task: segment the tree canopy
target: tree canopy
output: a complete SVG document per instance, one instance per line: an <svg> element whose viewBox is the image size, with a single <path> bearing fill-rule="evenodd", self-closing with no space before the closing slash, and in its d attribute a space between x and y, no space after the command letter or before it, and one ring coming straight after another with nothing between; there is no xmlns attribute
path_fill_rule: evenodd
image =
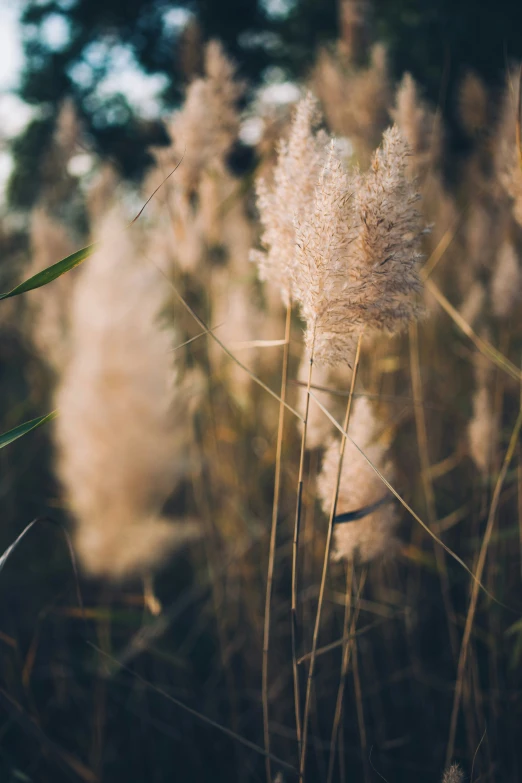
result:
<svg viewBox="0 0 522 783"><path fill-rule="evenodd" d="M157 119L140 116L117 83L122 58L144 72L161 79L161 99L166 109L179 103L187 78L199 71L203 40L218 37L251 84L261 79L268 66L276 66L292 77L301 76L312 66L317 45L338 36L340 0L175 0L37 0L23 0L21 19L25 61L18 93L22 99L39 110L33 120L13 143L15 166L9 185L9 200L16 207L28 207L38 199L41 158L63 99L72 98L93 149L116 162L125 176L140 175L149 160L147 146L164 142L166 134ZM453 85L465 69L472 68L488 81L500 79L509 59L522 56L522 4L517 0L498 0L494 3L478 4L471 0L435 0L427 5L416 0L380 0L371 10L372 36L387 43L392 71L398 78L406 69L412 72L431 99L438 100L441 94L451 95ZM100 91L100 86L110 76L112 91Z"/></svg>

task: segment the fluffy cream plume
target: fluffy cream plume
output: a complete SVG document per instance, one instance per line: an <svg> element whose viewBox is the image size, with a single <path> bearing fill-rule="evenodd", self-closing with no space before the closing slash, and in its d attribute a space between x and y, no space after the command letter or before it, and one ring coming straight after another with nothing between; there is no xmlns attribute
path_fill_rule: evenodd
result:
<svg viewBox="0 0 522 783"><path fill-rule="evenodd" d="M441 154L442 141L440 131L440 125L435 115L420 98L416 84L411 74L406 72L397 90L395 107L390 113L395 123L399 128L410 148L410 166L413 172L417 174L424 173L430 164L437 162Z"/></svg>
<svg viewBox="0 0 522 783"><path fill-rule="evenodd" d="M221 240L227 256L227 265L212 269L209 285L211 297L212 323L219 327L217 334L238 359L250 369L255 371L260 349L254 345L260 334L262 321L258 302L255 292L255 269L246 262L252 242L252 229L245 214L243 202L236 198L228 208L227 218L223 223L221 230ZM227 356L219 345L212 341L209 346L213 366L221 368L229 380L229 391L242 406L250 399L251 377Z"/></svg>
<svg viewBox="0 0 522 783"><path fill-rule="evenodd" d="M451 766L446 769L443 775L442 783L463 783L464 779L464 775L460 767L456 764L452 764Z"/></svg>
<svg viewBox="0 0 522 783"><path fill-rule="evenodd" d="M521 296L522 280L520 267L516 251L511 242L506 240L501 246L497 256L495 269L491 279L491 295L492 307L494 315L500 318L506 318L512 315Z"/></svg>
<svg viewBox="0 0 522 783"><path fill-rule="evenodd" d="M238 136L240 121L237 104L244 87L235 78L235 69L217 42L210 42L205 49L205 75L189 86L182 109L174 115L168 126L171 143L170 147L153 149L157 164L147 179L146 193L154 192L179 162L179 167L159 193L152 210L157 236L153 243L155 255L161 257L164 268L174 268L178 271L197 273L205 261L231 254L223 239L224 224L229 218L230 204L241 198L237 181L227 168L227 156Z"/></svg>
<svg viewBox="0 0 522 783"><path fill-rule="evenodd" d="M27 297L31 317L29 325L32 342L45 360L57 373L65 366L69 353L69 305L76 272L69 272L43 288L28 292ZM31 215L31 264L24 272L24 278L32 276L74 252L76 248L64 227L50 216L43 208L35 208Z"/></svg>
<svg viewBox="0 0 522 783"><path fill-rule="evenodd" d="M498 125L494 147L494 159L498 180L504 191L511 200L514 218L522 226L522 150L517 147L516 131L520 74L518 68L508 74L506 87L500 119Z"/></svg>
<svg viewBox="0 0 522 783"><path fill-rule="evenodd" d="M334 546L332 558L336 560L356 560L360 562L368 562L392 552L397 546L395 532L398 520L393 503L384 503L360 520L336 524L334 531ZM388 491L383 483L351 441L347 439L343 463L337 506L337 514L360 510L377 503L387 495ZM393 466L387 455L387 447L379 441L380 429L368 399L364 396L354 402L348 431L352 439L388 481L392 482L394 478ZM331 442L325 454L321 472L318 481L318 491L325 513L329 514L336 482L339 458L339 440Z"/></svg>
<svg viewBox="0 0 522 783"><path fill-rule="evenodd" d="M261 239L265 251L252 251L251 258L257 263L260 278L279 288L285 304L291 297L292 275L296 260L295 219L300 220L313 202L315 185L324 156L326 136L315 132L319 118L316 101L310 93L297 105L288 140L280 141L278 159L273 176L273 182L269 184L262 178L257 185L257 204L263 229Z"/></svg>
<svg viewBox="0 0 522 783"><path fill-rule="evenodd" d="M184 523L173 524L161 517L161 508L186 466L190 429L187 419L188 393L175 385L176 378L172 367L171 336L157 322L166 295L164 279L151 265L138 259L122 218L113 211L102 226L100 241L103 248L85 264L75 289L72 305L72 353L57 394L57 406L60 412L56 427L59 475L65 489L68 505L76 520L75 545L83 566L89 573L117 578L150 569L195 533L194 527Z"/></svg>
<svg viewBox="0 0 522 783"><path fill-rule="evenodd" d="M237 103L245 87L235 79L235 67L226 56L220 44L216 41L211 41L207 46L205 52L205 73L203 78L193 81L188 88L183 108L174 115L168 126L168 131L173 141L172 147L167 150L155 150L159 160L169 168L183 156L183 163L180 167L177 179L190 190L196 185L202 169L218 169L223 166L227 154L237 138L240 122Z"/></svg>
<svg viewBox="0 0 522 783"><path fill-rule="evenodd" d="M355 68L343 64L342 59L331 54L325 49L321 50L312 79L313 89L321 104L329 127L333 133L349 138L354 147L357 160L366 164L386 124L390 99L390 91L385 48L379 43L372 48L370 55L370 65L366 68Z"/></svg>
<svg viewBox="0 0 522 783"><path fill-rule="evenodd" d="M307 323L306 344L319 361L331 364L350 361L356 336L363 328L394 333L420 314L421 306L415 294L421 291L419 274L421 230L420 216L415 205L420 196L406 174L408 146L395 125L385 133L382 147L376 153L369 173L348 178L332 144L317 186L313 206L296 228L297 264L293 272L294 293Z"/></svg>
<svg viewBox="0 0 522 783"><path fill-rule="evenodd" d="M488 124L488 94L485 85L478 75L472 71L468 71L465 75L460 85L458 105L459 111L459 116L463 127L470 136L473 136L487 128Z"/></svg>

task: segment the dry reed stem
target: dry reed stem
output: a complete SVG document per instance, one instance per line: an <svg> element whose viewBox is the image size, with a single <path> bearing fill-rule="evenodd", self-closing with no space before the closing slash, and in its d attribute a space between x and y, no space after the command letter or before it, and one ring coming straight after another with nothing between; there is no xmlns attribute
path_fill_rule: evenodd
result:
<svg viewBox="0 0 522 783"><path fill-rule="evenodd" d="M335 419L312 391L310 391L310 395L323 412L330 420L338 431L344 436L348 438L383 483L413 518L425 531L432 538L467 572L472 579L478 586L492 601L505 608L510 608L498 600L492 594L461 558L442 541L410 506L366 455L362 449L357 445L349 433Z"/></svg>
<svg viewBox="0 0 522 783"><path fill-rule="evenodd" d="M343 429L340 445L339 461L329 520L326 545L316 618L312 643L312 652L307 680L303 726L303 738L300 765L300 779L303 779L305 770L308 727L309 716L318 640L328 567L337 501L341 477L346 438L344 434L348 429L356 378L360 357L363 333L361 332L358 338L350 391L347 403ZM308 389L308 397L312 393Z"/></svg>
<svg viewBox="0 0 522 783"><path fill-rule="evenodd" d="M316 658L321 656L341 647L354 636L355 637L363 636L375 628L381 626L390 619L394 619L397 615L392 614L370 623L352 634L350 633L347 638L344 636L337 640L317 649L316 654ZM311 659L311 652L302 656L298 659L298 663L300 664ZM346 596L344 592L343 594L336 594L341 597L335 602L337 603L341 603L341 598L344 606L346 603ZM366 602L359 600L359 603L362 607Z"/></svg>
<svg viewBox="0 0 522 783"><path fill-rule="evenodd" d="M331 735L329 765L327 783L332 782L335 760L335 752L341 719L344 693L351 653L356 643L356 626L360 610L358 599L363 590L367 575L367 568L363 570L360 580L356 606L354 611L350 630L348 627L351 609L351 596L353 577L353 562L348 562L347 567L346 584L344 629L342 642L343 646L341 673L337 696L334 718Z"/></svg>
<svg viewBox="0 0 522 783"><path fill-rule="evenodd" d="M352 667L353 671L354 686L356 701L356 709L360 740L361 751L361 755L363 762L363 766L365 783L369 783L370 777L370 772L368 763L367 744L367 737L365 725L363 704L361 683L359 674L358 657L357 642L354 638L353 645Z"/></svg>
<svg viewBox="0 0 522 783"><path fill-rule="evenodd" d="M466 212L464 211L454 220L454 225L449 227L444 233L422 268L421 275L425 281L431 275L453 241L464 222Z"/></svg>
<svg viewBox="0 0 522 783"><path fill-rule="evenodd" d="M291 304L287 303L286 313L281 385L281 398L279 409L275 469L274 490L267 581L265 604L262 673L262 691L264 744L266 752L266 767L267 783L272 783L270 756L270 742L268 708L268 659L270 635L270 625L271 603L276 546L277 526L281 478L281 462L283 438L286 391L287 383L291 319Z"/></svg>
<svg viewBox="0 0 522 783"><path fill-rule="evenodd" d="M260 747L253 742L245 738L194 709L185 704L140 675L134 670L125 665L101 648L89 641L86 643L93 649L106 658L109 662L118 666L118 670L123 670L143 685L147 687L152 691L160 695L183 711L190 715L203 724L218 730L219 732L260 755L265 756L266 752ZM290 772L296 772L295 768L286 761L271 754L271 759L282 767Z"/></svg>
<svg viewBox="0 0 522 783"><path fill-rule="evenodd" d="M208 470L203 436L196 418L195 425L196 442L200 451L200 461L201 469L193 474L194 493L201 510L200 515L206 527L207 535L203 536L205 559L209 574L210 591L213 609L216 620L216 625L221 665L224 672L227 690L230 701L230 716L233 729L237 729L238 721L238 703L235 682L234 669L228 653L230 639L227 632L226 617L225 586L221 577L226 576L226 572L220 574L219 565L220 561L219 554L219 534L215 523L211 499L213 495L211 478ZM211 405L211 399L209 394L209 408Z"/></svg>
<svg viewBox="0 0 522 783"><path fill-rule="evenodd" d="M518 381L522 381L522 372L508 359L504 356L492 345L487 341L480 338L447 299L436 285L430 280L425 280L425 286L462 331L475 345L480 352L486 357L514 379Z"/></svg>
<svg viewBox="0 0 522 783"><path fill-rule="evenodd" d="M250 378L281 404L302 422L303 418L299 412L289 405L286 401L282 401L280 396L269 387L236 357L213 332L212 328L207 326L181 294L176 286L156 264L154 265L167 281L176 297L198 324L220 347L238 366L248 374Z"/></svg>
<svg viewBox="0 0 522 783"><path fill-rule="evenodd" d="M484 569L488 547L490 542L501 493L511 460L514 454L522 424L522 406L521 406L510 440L500 473L496 482L485 531L479 555L469 608L467 614L457 671L457 678L451 717L446 759L446 766L448 766L453 755L458 715L463 688L464 675L467 659L467 655L478 598L481 577Z"/></svg>
<svg viewBox="0 0 522 783"><path fill-rule="evenodd" d="M409 333L410 343L410 364L417 439L421 470L421 477L426 504L428 523L432 529L437 526L437 514L435 496L431 475L431 465L429 457L426 423L423 405L423 399L422 382L419 357L418 326L416 322L412 322ZM438 546L434 546L434 551L441 584L441 590L448 623L448 630L453 658L456 663L457 657L457 643L454 608L451 599L448 575L444 553Z"/></svg>
<svg viewBox="0 0 522 783"><path fill-rule="evenodd" d="M518 516L519 538L520 568L520 574L522 579L522 447L519 443L518 452L517 479L517 504Z"/></svg>
<svg viewBox="0 0 522 783"><path fill-rule="evenodd" d="M291 604L292 665L294 684L294 695L297 739L298 745L298 757L301 758L302 746L301 709L298 665L297 660L297 608L298 556L302 501L305 452L309 409L314 357L315 337L315 329L314 329L311 342L304 417L302 432L297 493L296 510L292 550Z"/></svg>

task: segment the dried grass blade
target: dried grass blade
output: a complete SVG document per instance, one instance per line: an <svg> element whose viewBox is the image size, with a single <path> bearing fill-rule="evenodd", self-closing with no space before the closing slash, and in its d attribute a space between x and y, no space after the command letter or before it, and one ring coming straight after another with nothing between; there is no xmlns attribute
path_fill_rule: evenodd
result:
<svg viewBox="0 0 522 783"><path fill-rule="evenodd" d="M447 299L436 285L430 280L425 280L425 286L465 335L470 338L479 351L491 361L514 379L518 381L522 380L522 372L511 361L504 356L493 346L488 342L480 338Z"/></svg>
<svg viewBox="0 0 522 783"><path fill-rule="evenodd" d="M311 390L310 395L319 407L337 429L348 438L376 474L402 505L421 526L428 534L432 538L470 575L472 579L487 596L498 605L511 611L518 611L498 600L491 593L460 557L443 542L428 526L394 488L351 437L323 405Z"/></svg>
<svg viewBox="0 0 522 783"><path fill-rule="evenodd" d="M464 674L474 618L478 599L479 588L481 584L480 580L484 569L488 547L491 540L495 519L499 504L501 492L505 481L509 466L514 455L522 425L522 406L518 415L495 487L483 540L481 545L470 603L468 611L458 664L457 675L448 742L446 760L446 767L450 764L454 748L457 721L464 682Z"/></svg>

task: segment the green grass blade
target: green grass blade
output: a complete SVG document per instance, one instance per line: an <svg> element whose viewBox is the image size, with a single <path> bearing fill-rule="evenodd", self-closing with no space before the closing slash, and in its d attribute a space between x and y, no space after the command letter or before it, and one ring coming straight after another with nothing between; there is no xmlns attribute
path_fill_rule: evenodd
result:
<svg viewBox="0 0 522 783"><path fill-rule="evenodd" d="M53 419L57 416L57 410L50 413L28 421L0 435L0 449L8 445L19 438L40 426Z"/></svg>
<svg viewBox="0 0 522 783"><path fill-rule="evenodd" d="M25 536L40 519L37 518L27 525L19 535L14 541L4 552L0 557L0 571L2 571L4 567L7 560L13 551L18 545Z"/></svg>
<svg viewBox="0 0 522 783"><path fill-rule="evenodd" d="M0 300L16 296L43 286L49 283L80 264L94 252L96 245L92 244L79 250L38 273L6 293L0 294Z"/></svg>

